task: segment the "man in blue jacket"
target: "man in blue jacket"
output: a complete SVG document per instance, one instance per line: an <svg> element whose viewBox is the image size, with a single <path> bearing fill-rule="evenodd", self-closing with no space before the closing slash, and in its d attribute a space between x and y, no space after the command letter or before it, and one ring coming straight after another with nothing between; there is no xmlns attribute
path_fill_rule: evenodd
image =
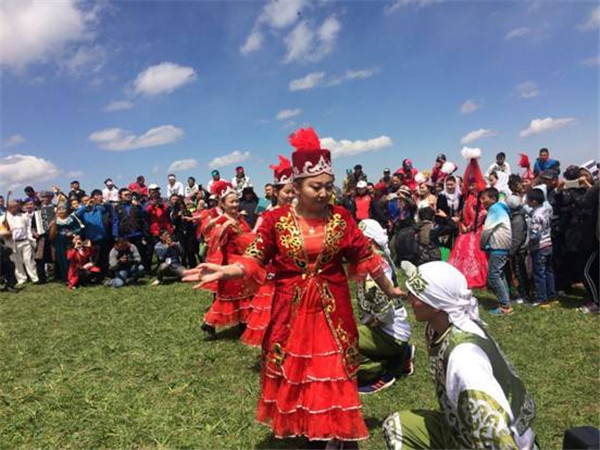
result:
<svg viewBox="0 0 600 450"><path fill-rule="evenodd" d="M112 246L111 243L115 236L107 230L119 230L116 222L116 216L113 212L111 204L106 203L102 203L102 192L97 189L91 192L91 197L84 198L84 204L75 213L84 225L84 238L90 240L94 249L95 264L101 268L103 276L108 274L108 256Z"/></svg>
<svg viewBox="0 0 600 450"><path fill-rule="evenodd" d="M533 171L535 176L537 176L545 171L553 171L559 174L560 170L560 164L558 160L551 159L549 156L549 151L546 147L539 150L539 156L535 162Z"/></svg>
<svg viewBox="0 0 600 450"><path fill-rule="evenodd" d="M505 274L505 267L507 263L512 243L512 236L510 218L510 208L503 202L499 202L499 192L494 188L488 188L482 192L481 201L487 210L487 214L480 240L480 246L488 255L488 282L498 299L499 305L489 313L499 315L507 315L513 312L509 299L509 289Z"/></svg>

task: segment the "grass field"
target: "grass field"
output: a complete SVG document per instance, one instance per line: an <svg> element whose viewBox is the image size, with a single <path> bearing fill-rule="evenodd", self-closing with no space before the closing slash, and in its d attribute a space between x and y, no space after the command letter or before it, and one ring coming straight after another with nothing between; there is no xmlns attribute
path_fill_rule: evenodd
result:
<svg viewBox="0 0 600 450"><path fill-rule="evenodd" d="M278 441L272 438L268 429L254 422L254 406L259 393L259 352L242 346L234 333L224 332L217 341L205 342L199 329L200 317L210 304L210 295L192 290L189 285L173 284L154 288L144 285L117 290L103 287L86 288L70 292L58 285L28 286L18 295L0 294L0 448L297 448L304 443L299 440ZM484 312L483 318L524 380L537 405L536 429L542 448L561 448L564 429L581 424L599 426L599 318L582 315L574 308L583 302L581 298L567 297L559 308L548 310L519 307L513 316L493 317ZM414 408L436 408L432 382L429 377L422 325L414 326L413 342L417 345L417 371L413 377L399 381L391 388L377 395L364 398L364 413L372 437L360 446L366 449L380 449L384 447L380 425L385 416L394 410ZM491 304L484 292L480 297L483 308Z"/></svg>

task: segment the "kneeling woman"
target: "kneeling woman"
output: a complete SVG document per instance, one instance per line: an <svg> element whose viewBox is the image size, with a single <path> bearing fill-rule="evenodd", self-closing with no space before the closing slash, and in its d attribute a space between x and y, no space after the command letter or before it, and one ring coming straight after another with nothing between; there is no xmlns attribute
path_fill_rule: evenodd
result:
<svg viewBox="0 0 600 450"><path fill-rule="evenodd" d="M357 441L368 437L368 431L362 415L356 379L359 362L357 327L352 310L350 293L343 263L348 260L351 273L369 274L389 297L402 296L402 290L394 287L383 272L381 258L375 253L349 213L344 208L330 205L334 181L330 152L320 148L320 141L312 129L301 130L289 138L296 151L292 154L295 192L298 202L296 206L284 206L265 216L256 238L246 251L245 256L239 263L226 266L206 264L188 272L187 281L200 281L199 286L216 281L244 278L262 285L266 278L265 266L271 261L276 273L272 317L263 340L263 361L261 394L257 408L257 421L270 425L277 438L303 436L316 441Z"/></svg>
<svg viewBox="0 0 600 450"><path fill-rule="evenodd" d="M207 233L209 250L211 260L223 265L235 264L255 237L247 223L238 211L239 200L237 194L230 184L223 181L213 184L213 190L218 198L222 214L212 219L210 229ZM204 317L202 329L213 337L217 327L228 327L236 325L245 326L253 293L244 279L221 279L212 283L208 283L204 287L216 294L213 304Z"/></svg>

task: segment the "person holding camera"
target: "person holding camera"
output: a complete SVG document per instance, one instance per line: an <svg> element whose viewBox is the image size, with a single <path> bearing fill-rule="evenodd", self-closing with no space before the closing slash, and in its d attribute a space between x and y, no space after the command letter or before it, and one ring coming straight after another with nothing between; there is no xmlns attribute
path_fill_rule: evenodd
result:
<svg viewBox="0 0 600 450"><path fill-rule="evenodd" d="M173 240L170 232L165 230L160 233L160 242L158 242L154 248L159 264L156 274L157 278L152 284L152 286L156 286L161 285L165 277L175 277L179 280L183 278L185 269L182 263L183 248L179 242Z"/></svg>
<svg viewBox="0 0 600 450"><path fill-rule="evenodd" d="M113 278L109 285L115 288L119 288L127 284L135 284L144 273L144 267L142 263L140 254L136 246L123 238L117 238L115 243L109 254L109 266L110 270L113 274Z"/></svg>

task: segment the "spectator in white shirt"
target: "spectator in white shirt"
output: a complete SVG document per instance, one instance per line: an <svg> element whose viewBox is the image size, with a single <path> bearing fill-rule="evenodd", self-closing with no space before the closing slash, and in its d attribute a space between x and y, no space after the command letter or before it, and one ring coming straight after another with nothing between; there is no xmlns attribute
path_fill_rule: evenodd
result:
<svg viewBox="0 0 600 450"><path fill-rule="evenodd" d="M168 181L167 185L166 194L167 198L170 198L174 194L180 196L184 196L184 188L181 182L177 181L174 174L168 174Z"/></svg>
<svg viewBox="0 0 600 450"><path fill-rule="evenodd" d="M195 178L190 176L187 180L188 185L186 186L184 190L184 194L185 198L195 198L200 188L199 187L196 183L196 182Z"/></svg>
<svg viewBox="0 0 600 450"><path fill-rule="evenodd" d="M249 177L245 175L244 167L239 166L235 168L236 172L236 176L232 180L231 184L236 191L239 197L241 197L243 189L248 187L252 187L252 185Z"/></svg>
<svg viewBox="0 0 600 450"><path fill-rule="evenodd" d="M489 175L493 172L503 172L510 176L511 172L510 166L506 161L505 163L506 156L504 152L499 152L496 156L496 162L490 165L485 174L485 178L489 178Z"/></svg>
<svg viewBox="0 0 600 450"><path fill-rule="evenodd" d="M119 203L119 198L118 189L110 178L107 178L104 182L106 188L102 190L102 194L104 202Z"/></svg>
<svg viewBox="0 0 600 450"><path fill-rule="evenodd" d="M21 208L18 202L14 201L10 201L6 215L6 220L11 233L7 243L12 247L13 251L11 257L15 265L15 274L19 285L24 284L27 280L27 275L33 283L38 283L38 279L34 257L34 249L35 239L32 232L31 219L28 215L21 212Z"/></svg>

